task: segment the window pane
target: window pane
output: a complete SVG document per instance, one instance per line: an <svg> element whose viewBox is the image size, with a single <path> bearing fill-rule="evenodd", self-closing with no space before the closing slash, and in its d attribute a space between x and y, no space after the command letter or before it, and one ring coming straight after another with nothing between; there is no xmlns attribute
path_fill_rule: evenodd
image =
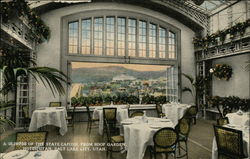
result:
<svg viewBox="0 0 250 159"><path fill-rule="evenodd" d="M70 22L68 25L69 29L68 34L68 53L72 54L77 53L78 43L78 22Z"/></svg>
<svg viewBox="0 0 250 159"><path fill-rule="evenodd" d="M94 54L97 55L102 55L103 47L103 18L94 18Z"/></svg>
<svg viewBox="0 0 250 159"><path fill-rule="evenodd" d="M166 29L165 28L161 28L160 26L159 31L159 58L166 58Z"/></svg>
<svg viewBox="0 0 250 159"><path fill-rule="evenodd" d="M115 28L114 30L115 18L113 17L107 17L106 20L106 55L113 56L114 54L114 42Z"/></svg>
<svg viewBox="0 0 250 159"><path fill-rule="evenodd" d="M149 24L149 57L151 58L155 58L156 56L156 25L154 24Z"/></svg>
<svg viewBox="0 0 250 159"><path fill-rule="evenodd" d="M136 20L134 19L129 19L128 22L128 56L136 56Z"/></svg>
<svg viewBox="0 0 250 159"><path fill-rule="evenodd" d="M91 38L91 19L85 19L83 20L82 21L82 51L81 49L82 53L83 54L90 54Z"/></svg>
<svg viewBox="0 0 250 159"><path fill-rule="evenodd" d="M125 56L125 38L126 34L125 31L126 23L126 19L124 18L118 18L117 21L117 28L118 26L117 30L118 28L117 33L117 44L118 52L118 56Z"/></svg>
<svg viewBox="0 0 250 159"><path fill-rule="evenodd" d="M176 37L174 33L173 32L169 32L169 49L168 50L169 54L169 58L171 59L175 59L176 57L176 44L175 40L176 42Z"/></svg>
<svg viewBox="0 0 250 159"><path fill-rule="evenodd" d="M147 27L147 23L143 21L139 21L139 40L138 38L139 44L139 49L138 47L139 51L139 57L146 57L146 35Z"/></svg>

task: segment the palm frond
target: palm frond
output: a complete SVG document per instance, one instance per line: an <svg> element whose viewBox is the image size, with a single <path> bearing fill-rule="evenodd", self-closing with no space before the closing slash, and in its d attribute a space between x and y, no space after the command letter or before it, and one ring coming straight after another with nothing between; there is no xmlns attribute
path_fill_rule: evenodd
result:
<svg viewBox="0 0 250 159"><path fill-rule="evenodd" d="M187 78L190 82L192 85L194 81L194 78L192 76L182 73L183 76Z"/></svg>
<svg viewBox="0 0 250 159"><path fill-rule="evenodd" d="M187 87L184 87L182 90L182 92L190 92L193 96L193 93L191 89Z"/></svg>

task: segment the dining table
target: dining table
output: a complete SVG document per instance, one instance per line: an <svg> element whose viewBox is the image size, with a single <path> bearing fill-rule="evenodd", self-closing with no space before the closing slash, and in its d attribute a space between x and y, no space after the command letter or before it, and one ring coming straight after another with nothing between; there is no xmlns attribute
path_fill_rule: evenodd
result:
<svg viewBox="0 0 250 159"><path fill-rule="evenodd" d="M35 110L32 115L31 120L29 127L29 131L36 131L40 128L47 125L55 125L53 126L59 127L59 132L62 136L66 134L67 130L67 122L66 120L67 112L65 108L66 107L40 107Z"/></svg>
<svg viewBox="0 0 250 159"><path fill-rule="evenodd" d="M173 123L175 125L177 125L178 121L178 120L182 118L189 107L190 107L192 106L188 104L172 103L166 103L168 104L163 104L162 108L162 112L165 113L166 118L170 119Z"/></svg>
<svg viewBox="0 0 250 159"><path fill-rule="evenodd" d="M123 130L121 134L122 135L124 136L125 144L125 149L127 153L126 159L143 159L146 149L149 145L153 145L153 137L156 131L164 127L167 127L174 128L174 124L172 123L170 119L166 119L151 117L145 117L137 116L137 117L125 119L126 120L121 121L121 125L123 126Z"/></svg>
<svg viewBox="0 0 250 159"><path fill-rule="evenodd" d="M18 158L17 154L22 155L22 153L24 153L23 157L20 158L25 159L37 159L35 158L40 159L63 159L63 158L60 151L56 150L39 151L35 151L19 150L14 150L16 151L12 151L7 153L1 153L0 156L1 159L18 159Z"/></svg>
<svg viewBox="0 0 250 159"><path fill-rule="evenodd" d="M250 113L248 112L244 112L240 110L238 111L233 113L229 113L225 116L228 117L229 121L230 124L237 125L249 126L250 124Z"/></svg>
<svg viewBox="0 0 250 159"><path fill-rule="evenodd" d="M107 105L103 106L99 106L94 109L93 114L93 118L98 119L99 119L99 134L102 135L103 133L103 124L104 126L103 117L103 108L117 108L117 111L116 118L118 122L118 124L123 120L127 119L128 117L128 106L126 105Z"/></svg>

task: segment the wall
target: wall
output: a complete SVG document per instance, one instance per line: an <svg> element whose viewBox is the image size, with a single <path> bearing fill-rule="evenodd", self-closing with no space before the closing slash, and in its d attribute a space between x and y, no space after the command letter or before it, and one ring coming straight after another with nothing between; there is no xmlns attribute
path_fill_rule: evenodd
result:
<svg viewBox="0 0 250 159"><path fill-rule="evenodd" d="M218 59L213 61L213 66L216 64L227 64L231 66L233 70L233 72L232 76L229 81L221 80L219 80L213 77L212 95L215 96L223 96L221 97L228 96L238 96L242 98L250 98L250 72L245 69L247 68L245 68L247 64L246 62L250 60L250 54L248 53L249 54L245 54L229 57L227 57L222 59Z"/></svg>
<svg viewBox="0 0 250 159"><path fill-rule="evenodd" d="M62 51L61 34L61 18L64 16L76 13L90 10L107 9L116 9L130 11L135 11L147 15L153 16L175 26L181 30L181 69L183 73L189 74L194 76L195 72L194 55L194 50L192 40L194 36L194 32L190 29L178 21L160 13L147 9L141 7L123 4L113 3L86 3L82 4L74 5L58 9L48 12L42 15L42 18L45 22L51 29L51 37L49 41L42 44L38 46L37 50L38 58L38 65L43 66L47 66L56 68L60 70L62 65L66 65L66 63L61 64L61 58L60 56ZM48 89L46 89L41 83L37 85L36 93L37 97L36 102L36 107L48 105L49 101L56 101L65 99L65 96L58 97L58 94L55 98ZM187 94L183 94L182 99L182 103L193 103L192 98ZM188 80L182 80L181 85L188 86Z"/></svg>

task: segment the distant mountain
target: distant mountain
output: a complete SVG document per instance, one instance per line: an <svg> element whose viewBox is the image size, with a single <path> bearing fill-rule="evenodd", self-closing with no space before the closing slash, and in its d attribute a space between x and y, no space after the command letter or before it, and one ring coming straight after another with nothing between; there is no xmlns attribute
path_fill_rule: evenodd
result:
<svg viewBox="0 0 250 159"><path fill-rule="evenodd" d="M72 75L71 77L73 81L73 83L80 83L99 82L105 82L112 81L113 77L118 76L123 74L135 77L137 79L145 80L150 79L157 79L157 78L166 76L166 71L147 71L141 72L143 71L137 71L129 69L119 66L106 66L108 67L92 68L81 68L73 69L72 71Z"/></svg>

